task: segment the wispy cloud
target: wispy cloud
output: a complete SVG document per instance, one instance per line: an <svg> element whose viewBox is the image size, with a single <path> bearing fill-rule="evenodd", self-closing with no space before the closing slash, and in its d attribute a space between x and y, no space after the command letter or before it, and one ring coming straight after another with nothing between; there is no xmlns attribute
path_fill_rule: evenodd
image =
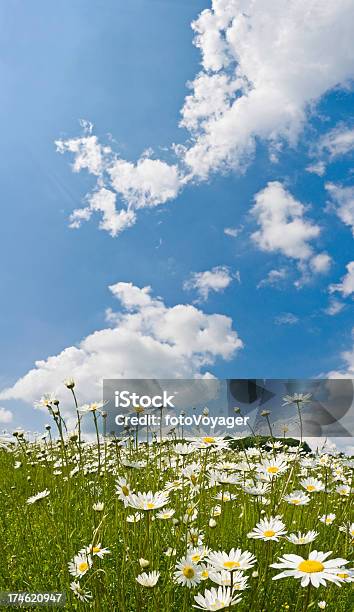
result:
<svg viewBox="0 0 354 612"><path fill-rule="evenodd" d="M277 316L276 316L274 320L277 325L294 325L299 322L299 320L297 316L292 313L283 313Z"/></svg>

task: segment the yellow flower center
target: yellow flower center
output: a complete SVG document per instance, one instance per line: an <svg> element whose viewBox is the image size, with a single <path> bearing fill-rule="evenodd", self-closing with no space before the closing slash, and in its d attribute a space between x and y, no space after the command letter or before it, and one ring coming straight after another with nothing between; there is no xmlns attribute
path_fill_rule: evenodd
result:
<svg viewBox="0 0 354 612"><path fill-rule="evenodd" d="M83 561L84 562L79 563L78 568L79 571L81 572L85 572L88 568L89 567L87 562Z"/></svg>
<svg viewBox="0 0 354 612"><path fill-rule="evenodd" d="M348 578L349 574L347 573L339 573L336 575L340 578L344 579Z"/></svg>
<svg viewBox="0 0 354 612"><path fill-rule="evenodd" d="M296 505L300 504L300 500L298 499L293 499L292 502L295 506Z"/></svg>
<svg viewBox="0 0 354 612"><path fill-rule="evenodd" d="M191 557L193 562L198 563L200 561L201 557L201 555L200 554L196 554Z"/></svg>
<svg viewBox="0 0 354 612"><path fill-rule="evenodd" d="M147 504L147 509L154 509L155 505L155 504L150 502L148 503Z"/></svg>
<svg viewBox="0 0 354 612"><path fill-rule="evenodd" d="M204 437L203 440L203 442L207 444L211 444L215 442L215 438L213 437Z"/></svg>
<svg viewBox="0 0 354 612"><path fill-rule="evenodd" d="M209 576L209 572L206 570L204 570L201 575L203 578L208 578Z"/></svg>
<svg viewBox="0 0 354 612"><path fill-rule="evenodd" d="M225 561L223 565L226 569L230 569L231 570L237 567L240 567L240 563L235 561Z"/></svg>
<svg viewBox="0 0 354 612"><path fill-rule="evenodd" d="M303 560L298 566L297 570L307 573L315 573L323 571L324 567L324 565L320 562L316 560Z"/></svg>
<svg viewBox="0 0 354 612"><path fill-rule="evenodd" d="M99 546L96 546L92 548L92 552L95 553L101 552L99 551L101 550Z"/></svg>
<svg viewBox="0 0 354 612"><path fill-rule="evenodd" d="M273 530L266 530L263 535L265 536L263 537L272 537L274 536L276 532Z"/></svg>
<svg viewBox="0 0 354 612"><path fill-rule="evenodd" d="M122 492L124 495L124 496L128 496L129 494L129 488L125 485L124 484L121 488Z"/></svg>
<svg viewBox="0 0 354 612"><path fill-rule="evenodd" d="M267 472L273 474L274 474L278 473L279 469L279 468L275 466L271 466L267 468Z"/></svg>
<svg viewBox="0 0 354 612"><path fill-rule="evenodd" d="M195 574L195 570L190 566L185 566L183 570L183 574L187 579L191 579L193 578Z"/></svg>
<svg viewBox="0 0 354 612"><path fill-rule="evenodd" d="M315 490L315 486L313 485L307 485L306 490L307 488L307 491L311 492Z"/></svg>

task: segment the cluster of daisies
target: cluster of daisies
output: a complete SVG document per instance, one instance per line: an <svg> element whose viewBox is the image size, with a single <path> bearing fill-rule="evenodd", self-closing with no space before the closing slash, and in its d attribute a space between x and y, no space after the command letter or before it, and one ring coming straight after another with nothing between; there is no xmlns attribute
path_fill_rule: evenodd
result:
<svg viewBox="0 0 354 612"><path fill-rule="evenodd" d="M266 445L236 450L222 436L204 435L181 441L172 438L151 444L141 442L132 434L120 440L98 438L96 443L79 443L77 431L61 435L60 441L45 440L32 446L27 463L49 468L57 481L75 485L76 479L93 480L96 497L91 507L94 513L100 513L99 525L116 520L117 537L102 535L106 530L95 530L90 544L80 549L68 563L71 592L80 602L89 604L95 599L93 574L105 571L105 563L119 555L134 569L133 591L163 594L171 585L178 602L187 600L186 609L221 610L239 604L249 607L254 592L265 577L273 581L284 580L317 590L329 584L340 587L354 582L354 569L350 567L354 543L354 525L352 521L353 459L327 453L306 454L300 446L288 447L285 441L271 439ZM34 489L25 501L29 513L38 504L50 504L54 493L49 487L41 491ZM95 421L104 414L102 403L97 402L78 409L80 417L92 413ZM61 425L60 409L52 397L45 400L56 423ZM14 469L23 469L20 446L15 453ZM326 607L326 601L316 601L319 607ZM332 550L324 549L328 539L331 543ZM102 547L102 540L111 548ZM338 555L340 549L347 558Z"/></svg>

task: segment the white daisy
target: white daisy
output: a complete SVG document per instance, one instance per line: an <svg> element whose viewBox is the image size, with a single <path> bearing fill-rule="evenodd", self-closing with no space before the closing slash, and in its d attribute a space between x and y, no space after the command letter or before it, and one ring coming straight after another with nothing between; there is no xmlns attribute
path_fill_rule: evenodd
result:
<svg viewBox="0 0 354 612"><path fill-rule="evenodd" d="M131 514L126 517L126 522L131 523L137 523L142 519L144 515L142 513L136 512L133 514Z"/></svg>
<svg viewBox="0 0 354 612"><path fill-rule="evenodd" d="M92 556L96 556L102 559L106 555L111 553L111 551L107 548L102 548L101 543L99 543L92 545L92 544L87 547L86 548L81 550L79 554L92 554Z"/></svg>
<svg viewBox="0 0 354 612"><path fill-rule="evenodd" d="M267 477L271 479L279 477L282 474L287 470L287 463L280 458L274 458L266 460L259 464L257 468L259 472L263 472Z"/></svg>
<svg viewBox="0 0 354 612"><path fill-rule="evenodd" d="M124 478L121 477L117 479L116 484L116 493L121 501L123 501L124 505L127 506L128 504L128 499L129 495L133 493L134 491L130 486L129 482Z"/></svg>
<svg viewBox="0 0 354 612"><path fill-rule="evenodd" d="M177 583L190 588L196 586L202 580L201 573L201 568L197 564L192 561L191 557L187 556L179 560L176 564L176 570L174 573L174 578Z"/></svg>
<svg viewBox="0 0 354 612"><path fill-rule="evenodd" d="M344 496L349 496L351 492L351 489L349 485L348 485L343 484L336 487L336 491L339 495Z"/></svg>
<svg viewBox="0 0 354 612"><path fill-rule="evenodd" d="M158 519L166 520L170 519L174 515L176 511L174 509L170 508L165 508L167 509L162 510L155 514Z"/></svg>
<svg viewBox="0 0 354 612"><path fill-rule="evenodd" d="M328 514L324 514L319 520L326 525L331 525L334 521L336 517L336 515L332 513Z"/></svg>
<svg viewBox="0 0 354 612"><path fill-rule="evenodd" d="M81 587L79 582L74 581L70 583L70 588L75 596L75 597L81 601L86 603L93 599L92 592Z"/></svg>
<svg viewBox="0 0 354 612"><path fill-rule="evenodd" d="M253 531L247 534L247 537L257 539L262 539L266 541L271 540L275 541L279 541L279 537L287 533L285 528L285 524L281 521L279 517L271 517L268 519L261 519L257 524Z"/></svg>
<svg viewBox="0 0 354 612"><path fill-rule="evenodd" d="M142 586L150 588L154 587L157 583L159 579L160 575L160 573L156 571L154 571L147 573L145 572L141 574L136 577L136 581Z"/></svg>
<svg viewBox="0 0 354 612"><path fill-rule="evenodd" d="M232 548L228 553L221 551L213 551L208 554L207 560L215 569L220 570L234 571L238 569L243 570L249 569L254 566L256 560L253 554L248 551L241 552L241 549L236 549Z"/></svg>
<svg viewBox="0 0 354 612"><path fill-rule="evenodd" d="M150 511L164 506L169 502L169 498L167 492L160 492L154 493L151 491L146 492L148 493L143 492L143 493L132 494L127 498L128 505L139 510Z"/></svg>
<svg viewBox="0 0 354 612"><path fill-rule="evenodd" d="M302 404L311 403L312 394L308 393L309 394L295 393L292 395L287 395L283 397L283 406L287 405L296 404Z"/></svg>
<svg viewBox="0 0 354 612"><path fill-rule="evenodd" d="M211 611L220 610L227 608L239 602L241 597L233 596L230 588L220 586L218 589L213 587L209 590L205 590L204 595L199 594L193 597L198 605L194 605L193 607L203 610Z"/></svg>
<svg viewBox="0 0 354 612"><path fill-rule="evenodd" d="M310 501L310 497L306 493L297 490L287 495L284 495L283 498L286 501L290 504L295 505L307 505Z"/></svg>
<svg viewBox="0 0 354 612"><path fill-rule="evenodd" d="M221 586L231 587L231 582L234 590L243 590L247 588L248 577L244 575L242 571L230 572L226 570L219 571L221 572L210 571L209 576L210 580L217 584Z"/></svg>
<svg viewBox="0 0 354 612"><path fill-rule="evenodd" d="M319 492L324 490L324 485L322 481L316 478L310 477L301 481L300 482L301 486L307 491L311 493Z"/></svg>
<svg viewBox="0 0 354 612"><path fill-rule="evenodd" d="M75 577L79 578L85 575L92 565L92 559L90 555L86 554L79 554L74 556L73 560L68 563L69 573Z"/></svg>
<svg viewBox="0 0 354 612"><path fill-rule="evenodd" d="M286 554L279 559L280 563L270 564L274 568L284 570L279 574L273 577L273 580L289 577L301 579L301 586L306 587L310 583L317 588L321 585L326 586L326 580L339 585L344 580L338 576L338 571L349 562L343 558L338 558L326 561L327 557L331 554L331 551L325 553L314 550L310 552L308 559L292 554Z"/></svg>
<svg viewBox="0 0 354 612"><path fill-rule="evenodd" d="M33 496L29 497L26 501L27 504L30 505L50 495L50 491L47 489L43 490L45 491L40 492Z"/></svg>
<svg viewBox="0 0 354 612"><path fill-rule="evenodd" d="M298 532L298 534L293 533L288 536L286 536L286 539L290 542L296 545L302 545L307 544L315 540L318 535L318 532L314 531L307 531L309 532L305 533Z"/></svg>

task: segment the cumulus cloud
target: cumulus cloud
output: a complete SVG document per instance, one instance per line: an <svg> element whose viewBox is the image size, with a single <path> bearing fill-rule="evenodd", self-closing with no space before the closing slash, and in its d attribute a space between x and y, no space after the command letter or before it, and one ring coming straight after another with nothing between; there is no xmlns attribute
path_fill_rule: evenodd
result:
<svg viewBox="0 0 354 612"><path fill-rule="evenodd" d="M268 182L266 187L255 195L255 204L251 211L261 229L252 234L252 238L261 250L269 252L280 252L288 257L303 260L307 259L311 256L313 251L309 242L320 234L320 228L304 217L305 207L290 194L279 181Z"/></svg>
<svg viewBox="0 0 354 612"><path fill-rule="evenodd" d="M190 278L183 285L185 290L195 289L202 300L207 300L210 292L221 292L229 286L235 277L240 283L240 276L238 272L233 275L228 266L216 266L210 270L192 274Z"/></svg>
<svg viewBox="0 0 354 612"><path fill-rule="evenodd" d="M284 144L294 145L314 104L328 91L347 82L354 74L354 39L352 35L354 8L352 0L339 0L326 4L319 0L273 0L269 3L241 0L212 0L210 9L203 10L192 24L194 43L201 53L201 69L189 85L190 90L181 109L181 126L189 131L189 137L185 143L172 147L173 162L153 158L149 150L136 163L122 159L109 148L99 143L88 122L82 123L86 133L80 138L58 139L57 151L73 155L73 171L86 170L97 177L97 190L103 188L116 192L118 203L109 195L109 204L100 202L96 209L106 215L100 226L113 236L136 222L136 209L160 205L176 197L185 184L192 180L206 180L212 172L228 169L243 170L253 157L258 140L269 145L271 158L278 158ZM341 131L330 134L322 146L330 157L352 146L353 133ZM78 227L81 222L90 218L92 209L90 205L75 211L71 220L72 227ZM312 171L324 172L324 167L312 164ZM336 45L329 45L327 40L336 40Z"/></svg>
<svg viewBox="0 0 354 612"><path fill-rule="evenodd" d="M0 407L0 423L5 424L7 424L11 422L13 418L13 413L9 410L2 407Z"/></svg>
<svg viewBox="0 0 354 612"><path fill-rule="evenodd" d="M354 261L350 261L346 266L347 272L342 278L340 283L334 284L329 285L329 293L339 292L344 296L342 297L347 297L351 295L354 291Z"/></svg>
<svg viewBox="0 0 354 612"><path fill-rule="evenodd" d="M325 186L327 191L329 194L334 205L336 213L343 223L350 227L354 238L354 187L345 187L329 182Z"/></svg>
<svg viewBox="0 0 354 612"><path fill-rule="evenodd" d="M354 43L350 24L354 16L354 7L351 0L342 0L324 5L320 0L276 0L266 4L241 0L213 0L211 9L204 10L192 25L196 34L195 43L202 53L202 71L192 84L192 94L187 97L182 112L182 124L193 132L195 142L185 153L185 160L194 175L204 178L212 171L223 166L242 168L254 151L258 137L272 144L284 140L294 144L305 122L308 107L327 91L353 76ZM339 41L338 47L331 49L327 41L334 38Z"/></svg>
<svg viewBox="0 0 354 612"><path fill-rule="evenodd" d="M21 378L10 388L3 390L0 394L2 400L16 399L31 403L39 399L44 393L53 392L62 398L67 399L62 381L69 376L75 378L81 401L92 401L101 397L101 382L103 378L190 378L203 376L205 369L213 364L217 358L230 359L244 344L232 327L232 319L220 314L206 314L192 305L182 303L168 308L161 298L152 297L150 287L139 288L130 283L116 283L109 288L113 296L119 300L122 309L118 312L107 310L107 317L110 327L96 331L84 338L78 346L70 346L58 354L36 362L34 367ZM66 403L63 410L69 410Z"/></svg>
<svg viewBox="0 0 354 612"><path fill-rule="evenodd" d="M251 235L252 239L261 250L268 252L276 252L293 259L297 260L304 277L308 274L310 269L317 274L327 272L331 263L331 258L325 253L314 253L311 241L319 236L321 228L305 217L306 210L305 206L291 195L279 181L268 182L266 187L255 195L255 204L251 210L251 214L256 219L259 229ZM279 277L279 273L272 273L272 281Z"/></svg>

